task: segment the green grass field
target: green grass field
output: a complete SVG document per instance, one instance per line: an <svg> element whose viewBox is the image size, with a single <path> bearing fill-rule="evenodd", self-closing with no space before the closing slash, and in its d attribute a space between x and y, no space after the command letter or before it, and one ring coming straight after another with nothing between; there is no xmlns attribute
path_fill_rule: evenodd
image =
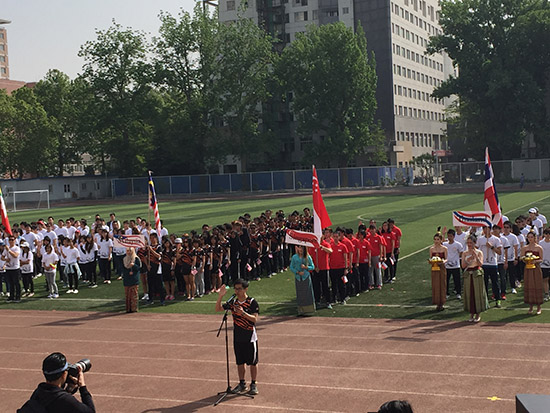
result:
<svg viewBox="0 0 550 413"><path fill-rule="evenodd" d="M430 319L443 320L468 318L462 310L462 303L451 297L444 312L436 313L431 303L430 268L427 262L427 251L423 249L430 245L437 226L451 226L451 210L482 210L482 194L460 194L428 195L339 196L325 197L325 202L334 225L342 225L356 228L360 218L364 221L373 218L380 222L390 217L394 218L403 232L402 245L396 284L384 286L383 291L373 291L351 299L347 305L334 306L333 310L322 309L316 313L320 316ZM170 231L179 234L193 229L197 230L205 223L215 225L230 221L247 212L254 216L267 209L282 209L289 213L311 205L311 196L275 197L269 199L192 201L188 200L164 202L160 200L159 206L161 217ZM37 280L36 296L17 304L0 303L0 308L57 310L123 311L123 290L121 281L115 281L110 285L101 285L96 290L82 287L78 296L64 294L57 300L47 300L42 277ZM281 315L292 315L296 314L294 302L295 297L293 275L288 272L250 284L249 293L259 301L262 314ZM148 217L147 205L145 201L139 204L121 204L54 208L47 211L29 211L9 214L11 222L29 221L52 215L57 219L71 217L92 219L96 212L107 218L110 212L116 212L118 220L131 219L137 216ZM550 322L550 311L543 311L541 316L527 316L521 289L516 296L509 294L501 309L492 308L483 315L483 321L516 322ZM500 199L504 212L511 218L527 211L528 207L536 205L543 213L550 211L550 196L545 192L517 192L500 194ZM210 295L191 302L174 301L164 306L141 307L140 311L157 312L212 313L216 296Z"/></svg>

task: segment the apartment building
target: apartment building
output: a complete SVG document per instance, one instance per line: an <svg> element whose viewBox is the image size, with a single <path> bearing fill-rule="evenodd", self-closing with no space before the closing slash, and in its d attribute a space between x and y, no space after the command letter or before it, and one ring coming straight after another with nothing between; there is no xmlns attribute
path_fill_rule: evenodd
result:
<svg viewBox="0 0 550 413"><path fill-rule="evenodd" d="M11 23L9 20L0 19L0 79L9 79L9 67L8 52L7 31L4 25Z"/></svg>
<svg viewBox="0 0 550 413"><path fill-rule="evenodd" d="M281 41L281 48L294 40L297 33L305 31L309 24L321 25L341 21L347 26L355 29L361 24L367 39L367 48L376 55L378 82L376 94L378 105L376 117L380 120L387 136L387 150L391 164L406 166L417 156L426 153L435 153L439 156L447 155L447 145L443 138L446 127L445 108L449 101L431 98L432 91L454 72L450 59L445 54L425 55L429 37L442 32L438 22L438 0L247 0L246 9L239 11L239 0L219 0L219 19L224 22L236 20L240 14L254 21ZM303 153L303 143L296 135L294 139L292 158L298 160ZM356 165L361 166L364 160L358 159ZM294 136L292 125L289 129Z"/></svg>

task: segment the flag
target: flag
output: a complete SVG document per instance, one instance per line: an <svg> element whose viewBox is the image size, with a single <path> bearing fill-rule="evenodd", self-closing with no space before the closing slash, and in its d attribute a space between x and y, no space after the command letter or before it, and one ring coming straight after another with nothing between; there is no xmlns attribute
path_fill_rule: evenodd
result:
<svg viewBox="0 0 550 413"><path fill-rule="evenodd" d="M5 228L9 235L13 235L10 223L8 218L6 205L5 204L2 192L0 187L0 208L1 220L2 224Z"/></svg>
<svg viewBox="0 0 550 413"><path fill-rule="evenodd" d="M491 226L491 215L484 211L453 211L453 226L470 226L478 227Z"/></svg>
<svg viewBox="0 0 550 413"><path fill-rule="evenodd" d="M149 207L154 213L156 233L160 240L161 233L160 214L159 216L158 204L157 200L151 171L149 171L149 181L148 185L149 189Z"/></svg>
<svg viewBox="0 0 550 413"><path fill-rule="evenodd" d="M145 237L142 235L133 234L131 235L113 235L113 239L114 247L127 248L145 248L146 246Z"/></svg>
<svg viewBox="0 0 550 413"><path fill-rule="evenodd" d="M486 148L485 157L485 174L484 197L484 206L485 212L491 216L491 220L493 225L497 224L502 228L502 214L501 209L496 190L494 182L494 175L492 167L490 160L488 148Z"/></svg>
<svg viewBox="0 0 550 413"><path fill-rule="evenodd" d="M313 166L312 175L312 186L313 208L313 225L314 229L313 233L309 232L287 229L285 243L314 247L318 247L321 239L323 229L332 225L332 224L321 195L320 188L315 166Z"/></svg>

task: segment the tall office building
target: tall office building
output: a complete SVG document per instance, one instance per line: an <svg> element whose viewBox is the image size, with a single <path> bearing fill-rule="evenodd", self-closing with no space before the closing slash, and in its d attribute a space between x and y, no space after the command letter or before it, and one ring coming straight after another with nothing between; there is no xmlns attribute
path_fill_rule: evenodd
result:
<svg viewBox="0 0 550 413"><path fill-rule="evenodd" d="M0 18L0 79L9 79L9 70L8 51L7 34L7 30L3 26L12 22Z"/></svg>
<svg viewBox="0 0 550 413"><path fill-rule="evenodd" d="M250 18L280 40L283 46L295 39L296 33L305 31L308 24L320 25L341 21L347 26L356 29L360 23L366 35L367 48L375 54L378 79L376 95L378 104L377 117L381 122L387 136L387 147L391 164L406 166L414 157L435 151L440 156L445 156L447 147L442 138L446 127L444 110L448 101L431 98L432 91L454 72L450 59L445 54L425 55L429 37L442 32L438 23L438 0L248 0L244 16ZM239 0L219 0L219 20L230 21L238 19ZM298 137L294 135L294 159L299 158L303 146ZM290 127L291 134L296 128Z"/></svg>

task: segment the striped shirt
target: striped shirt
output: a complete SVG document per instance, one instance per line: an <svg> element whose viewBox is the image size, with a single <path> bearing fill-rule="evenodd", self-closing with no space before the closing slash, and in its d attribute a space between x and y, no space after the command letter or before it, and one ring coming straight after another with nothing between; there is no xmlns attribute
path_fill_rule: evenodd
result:
<svg viewBox="0 0 550 413"><path fill-rule="evenodd" d="M257 341L257 337L256 333L255 324L250 321L243 316L235 313L232 308L232 313L234 325L234 342L253 342ZM252 297L248 297L243 301L235 300L234 304L238 304L243 310L245 312L252 315L253 314L259 313L259 306L256 300Z"/></svg>

